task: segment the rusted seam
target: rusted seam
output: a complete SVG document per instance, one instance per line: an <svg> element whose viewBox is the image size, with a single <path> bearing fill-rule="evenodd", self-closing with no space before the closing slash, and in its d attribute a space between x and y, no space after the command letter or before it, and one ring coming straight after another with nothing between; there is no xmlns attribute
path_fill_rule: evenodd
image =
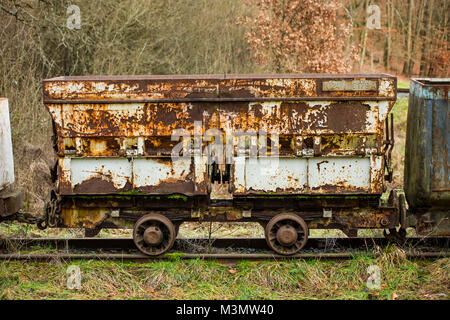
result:
<svg viewBox="0 0 450 320"><path fill-rule="evenodd" d="M143 103L180 103L203 102L266 102L289 101L321 101L325 100L342 101L346 101L350 100L355 101L395 101L397 97L389 97L373 96L369 97L365 96L363 97L337 96L325 96L321 97L308 97L286 98L256 98L252 97L244 98L197 98L175 99L112 99L104 100L106 99L98 100L70 99L66 100L62 99L48 99L44 100L44 104L109 104L114 103L118 104Z"/></svg>

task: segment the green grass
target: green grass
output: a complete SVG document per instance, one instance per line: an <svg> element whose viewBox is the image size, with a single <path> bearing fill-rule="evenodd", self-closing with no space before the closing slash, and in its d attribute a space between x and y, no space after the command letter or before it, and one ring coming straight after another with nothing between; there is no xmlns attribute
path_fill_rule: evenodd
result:
<svg viewBox="0 0 450 320"><path fill-rule="evenodd" d="M391 111L394 115L394 119L395 123L404 125L406 126L407 115L408 107L408 98L398 98L396 102Z"/></svg>
<svg viewBox="0 0 450 320"><path fill-rule="evenodd" d="M397 101L393 107L391 112L394 116L394 137L395 139L394 148L392 152L392 156L394 172L394 179L393 184L389 185L389 187L394 188L399 188L403 186L403 181L404 167L403 167L405 155L406 129L407 118L408 104L408 98L398 98Z"/></svg>
<svg viewBox="0 0 450 320"><path fill-rule="evenodd" d="M410 84L409 82L402 81L398 81L397 83L397 87L400 88L409 88Z"/></svg>
<svg viewBox="0 0 450 320"><path fill-rule="evenodd" d="M223 265L216 261L188 260L160 261L149 263L79 260L71 263L79 266L82 273L82 287L79 291L66 289L66 271L69 264L62 261L55 261L48 263L12 261L0 261L0 299L7 299L368 299L370 295L378 299L448 299L450 291L450 259L442 259L434 261L417 261L406 259L401 251L395 248L389 248L379 257L358 256L348 261L322 261L316 260L268 261L257 262L241 261L234 265ZM366 289L367 267L374 264L381 268L381 289L373 291Z"/></svg>

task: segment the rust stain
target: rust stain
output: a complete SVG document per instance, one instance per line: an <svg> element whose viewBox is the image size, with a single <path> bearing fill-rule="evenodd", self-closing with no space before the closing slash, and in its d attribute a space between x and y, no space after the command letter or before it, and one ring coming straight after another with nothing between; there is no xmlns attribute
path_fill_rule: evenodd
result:
<svg viewBox="0 0 450 320"><path fill-rule="evenodd" d="M290 186L299 184L299 188L277 188L274 193L285 195L294 194L315 195L322 194L382 194L384 163L377 163L372 157L383 156L384 119L395 101L396 78L383 75L349 76L315 75L213 75L204 76L66 77L44 80L44 101L54 122L58 160L57 181L58 192L62 195L111 194L134 192L138 194L163 195L178 193L189 196L208 196L211 183L211 176L206 163L191 161L189 168L178 171L168 160L173 149L180 141L171 141L171 135L175 129L185 129L188 134L194 135L194 121L202 122L201 135L211 128L220 130L224 142L235 131L257 132L262 130L279 133L280 156L294 159L325 158L316 165L319 175L323 173L322 166L336 158L370 158L370 187L357 187L350 183L351 177L345 177L332 184L327 183L311 188L297 176L290 174L285 177ZM107 171L92 165L97 174L89 175L80 182L73 183L75 176L81 173L71 171L71 161L77 162L81 159L129 161L131 170L125 184L117 185ZM134 163L140 159L152 159L154 166L140 166L146 181L157 175L153 183L138 185L135 180L142 174L134 171ZM243 187L232 185L234 175L240 173L232 168L233 176L229 178L233 195L254 196L262 191ZM323 90L324 81L346 81L342 91L339 86L331 90ZM248 148L251 138L233 139L233 149L236 155L240 141ZM266 141L269 156L273 153L270 137ZM240 218L239 214L227 213L230 218ZM201 149L205 149L209 143L202 140ZM356 90L350 87L356 82ZM340 174L337 170L329 174ZM366 225L376 225L373 221Z"/></svg>
<svg viewBox="0 0 450 320"><path fill-rule="evenodd" d="M102 178L94 177L86 180L79 184L75 185L73 189L73 193L78 194L98 194L113 193L130 191L133 189L131 183L127 182L123 188L118 189L110 179L109 180Z"/></svg>

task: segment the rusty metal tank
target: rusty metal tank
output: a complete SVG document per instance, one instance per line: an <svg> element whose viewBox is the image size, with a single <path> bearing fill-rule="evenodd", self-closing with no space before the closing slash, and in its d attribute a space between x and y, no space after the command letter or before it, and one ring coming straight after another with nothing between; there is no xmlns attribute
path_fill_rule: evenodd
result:
<svg viewBox="0 0 450 320"><path fill-rule="evenodd" d="M12 143L8 100L5 98L0 98L0 219L18 211L21 205L21 193L18 191L11 191L8 187L14 183L14 167Z"/></svg>
<svg viewBox="0 0 450 320"><path fill-rule="evenodd" d="M409 105L408 112L404 180L405 184L405 192L410 210L417 218L417 229L422 235L430 232L443 235L450 235L450 185L449 180L450 120L449 97L450 79L412 79L410 86Z"/></svg>
<svg viewBox="0 0 450 320"><path fill-rule="evenodd" d="M303 214L312 228L341 228L347 232L361 228L392 227L398 223L398 217L391 209L380 207L379 199L384 190L384 175L393 139L386 132L385 121L396 99L396 78L386 74L375 75L265 74L261 75L231 75L62 77L45 80L43 84L44 102L52 118L55 132L55 149L58 157L55 185L61 226L92 228L112 226L131 226L126 220L135 220L144 212L160 212L173 221L194 219L263 220L281 211Z"/></svg>

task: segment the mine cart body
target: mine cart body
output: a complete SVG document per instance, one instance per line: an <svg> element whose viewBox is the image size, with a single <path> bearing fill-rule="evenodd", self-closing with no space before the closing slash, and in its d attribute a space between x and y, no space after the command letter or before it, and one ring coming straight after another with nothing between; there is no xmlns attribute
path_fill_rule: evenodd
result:
<svg viewBox="0 0 450 320"><path fill-rule="evenodd" d="M422 234L450 235L450 184L449 180L450 120L449 97L450 79L412 79L410 89L407 128L405 164L405 192L411 214L418 219L411 224L417 224L417 230Z"/></svg>
<svg viewBox="0 0 450 320"><path fill-rule="evenodd" d="M18 191L13 191L9 188L14 182L14 169L13 152L11 135L11 131L8 100L5 98L0 98L0 220L5 217L17 212L20 208L21 204L21 193Z"/></svg>
<svg viewBox="0 0 450 320"><path fill-rule="evenodd" d="M386 119L396 99L396 78L388 75L332 75L276 74L272 75L239 75L60 77L43 81L44 102L52 117L55 131L55 149L58 157L55 174L55 199L60 226L92 228L107 227L131 227L136 219L147 212L157 212L175 221L198 220L263 221L280 212L291 212L302 216L311 228L339 228L350 234L360 228L389 228L398 224L398 212L392 209L392 203L382 207L380 200L384 187L386 160L392 147L392 140L386 132Z"/></svg>

